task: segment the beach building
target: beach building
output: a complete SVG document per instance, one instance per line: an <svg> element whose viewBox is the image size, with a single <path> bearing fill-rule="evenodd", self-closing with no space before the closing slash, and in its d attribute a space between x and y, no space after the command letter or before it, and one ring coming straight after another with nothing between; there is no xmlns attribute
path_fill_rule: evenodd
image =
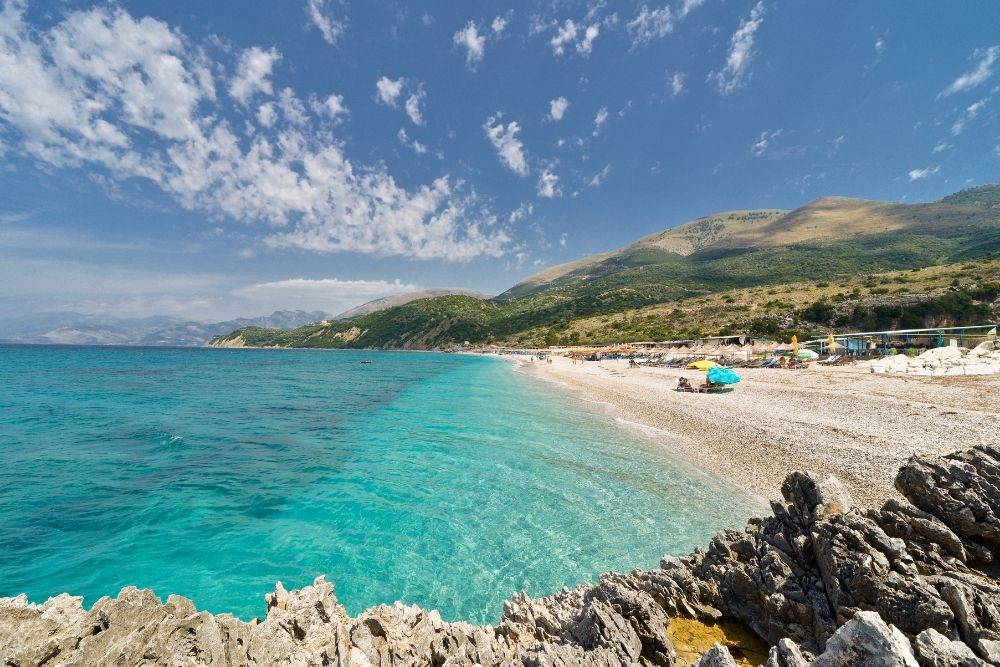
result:
<svg viewBox="0 0 1000 667"><path fill-rule="evenodd" d="M945 327L844 333L833 335L835 351L830 349L829 336L816 338L807 342L805 346L815 348L822 353L833 352L855 356L883 356L889 354L894 350L901 352L915 350L919 353L925 350L949 346L971 348L986 340L997 339L998 323L989 323L981 325L956 327Z"/></svg>

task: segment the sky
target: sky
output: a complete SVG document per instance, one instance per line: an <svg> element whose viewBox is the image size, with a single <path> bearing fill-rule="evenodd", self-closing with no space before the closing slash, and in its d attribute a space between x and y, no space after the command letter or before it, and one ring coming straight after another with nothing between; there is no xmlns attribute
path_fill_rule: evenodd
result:
<svg viewBox="0 0 1000 667"><path fill-rule="evenodd" d="M908 202L931 201L961 188L1000 180L1000 3L989 0L959 2L734 0L483 2L361 2L357 0L44 2L0 1L0 317L63 311L131 317L162 315L213 321L297 308L335 313L373 298L431 287L464 287L495 295L541 268L614 248L702 215L743 208L793 208L828 194Z"/></svg>

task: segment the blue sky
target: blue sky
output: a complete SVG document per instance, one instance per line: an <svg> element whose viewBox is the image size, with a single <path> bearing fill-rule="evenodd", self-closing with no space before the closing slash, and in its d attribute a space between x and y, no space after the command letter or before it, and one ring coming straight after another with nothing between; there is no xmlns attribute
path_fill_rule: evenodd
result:
<svg viewBox="0 0 1000 667"><path fill-rule="evenodd" d="M986 0L952 3L675 0L668 2L362 2L346 0L288 0L272 2L3 2L0 20L0 316L59 310L134 316L161 314L208 320L262 314L279 307L337 311L375 297L424 287L459 286L495 294L542 267L615 247L701 215L737 208L792 208L825 194L906 201L928 201L970 185L1000 181L1000 4Z"/></svg>

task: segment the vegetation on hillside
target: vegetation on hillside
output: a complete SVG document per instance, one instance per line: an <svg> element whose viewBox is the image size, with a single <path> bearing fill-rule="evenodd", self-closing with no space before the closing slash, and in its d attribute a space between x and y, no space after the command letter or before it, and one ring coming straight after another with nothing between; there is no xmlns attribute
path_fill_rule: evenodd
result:
<svg viewBox="0 0 1000 667"><path fill-rule="evenodd" d="M546 271L492 300L453 295L418 300L348 320L328 321L288 331L246 328L219 339L227 342L241 336L245 345L270 346L422 349L474 343L540 345L694 338L712 334L744 332L773 338L839 329L876 329L976 323L996 318L996 285L1000 270L1000 209L992 210L992 196L1000 202L1000 187L956 192L957 203L902 205L827 198L793 211L737 212L701 219L677 229L648 237L621 250ZM848 234L824 227L836 223ZM781 238L771 238L768 231L780 231ZM682 240L686 254L675 252ZM863 223L874 232L862 234Z"/></svg>

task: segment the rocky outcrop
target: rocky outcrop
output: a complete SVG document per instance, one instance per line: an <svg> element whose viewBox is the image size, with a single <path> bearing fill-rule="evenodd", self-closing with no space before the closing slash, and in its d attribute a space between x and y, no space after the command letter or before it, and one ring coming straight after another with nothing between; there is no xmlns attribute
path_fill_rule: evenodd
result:
<svg viewBox="0 0 1000 667"><path fill-rule="evenodd" d="M857 509L836 479L792 472L770 517L752 520L744 531L727 530L687 558L665 556L657 570L605 574L596 582L537 600L518 594L505 604L500 622L492 628L444 622L436 612L399 604L371 608L353 619L336 600L332 585L321 578L302 590L287 592L280 584L266 598L265 619L247 623L225 614L199 613L187 599L171 596L163 604L150 592L126 587L116 599L103 598L87 611L79 598L64 594L37 605L23 597L0 599L0 659L6 665L374 665L595 666L680 664L667 629L672 616L743 623L771 646L767 667L855 665L945 666L1000 665L1000 582L989 573L1000 550L1000 449L982 447L938 459L914 458L899 471L897 486L910 502L891 500L878 511ZM699 666L737 664L727 646L716 644L699 658Z"/></svg>

